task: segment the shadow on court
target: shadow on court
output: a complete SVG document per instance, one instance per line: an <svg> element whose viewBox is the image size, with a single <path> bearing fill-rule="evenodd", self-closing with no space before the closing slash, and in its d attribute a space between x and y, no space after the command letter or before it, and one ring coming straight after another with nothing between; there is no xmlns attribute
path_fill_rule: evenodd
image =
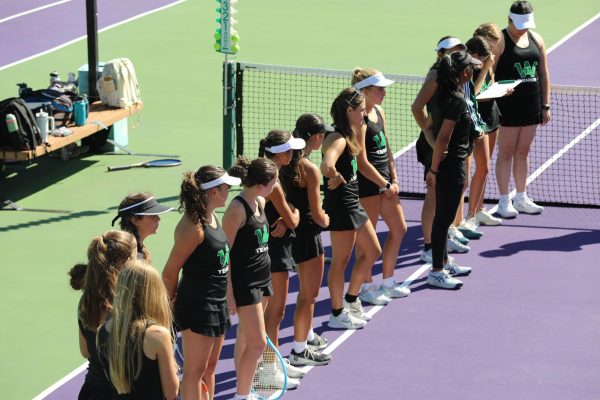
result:
<svg viewBox="0 0 600 400"><path fill-rule="evenodd" d="M571 233L561 236L532 240L528 240L504 244L499 248L481 252L480 255L487 258L508 257L520 252L529 251L554 252L558 251L563 252L573 252L582 250L583 246L596 244L600 243L600 231L596 230L590 230Z"/></svg>

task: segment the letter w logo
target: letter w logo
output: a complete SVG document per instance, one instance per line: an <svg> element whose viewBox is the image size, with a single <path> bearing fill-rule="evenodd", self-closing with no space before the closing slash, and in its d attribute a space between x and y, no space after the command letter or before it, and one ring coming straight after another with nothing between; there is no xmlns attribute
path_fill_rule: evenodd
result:
<svg viewBox="0 0 600 400"><path fill-rule="evenodd" d="M533 62L533 65L530 65L529 61L524 61L523 66L518 62L514 64L514 65L518 72L521 78L523 79L527 77L534 78L536 73L538 63L537 61Z"/></svg>

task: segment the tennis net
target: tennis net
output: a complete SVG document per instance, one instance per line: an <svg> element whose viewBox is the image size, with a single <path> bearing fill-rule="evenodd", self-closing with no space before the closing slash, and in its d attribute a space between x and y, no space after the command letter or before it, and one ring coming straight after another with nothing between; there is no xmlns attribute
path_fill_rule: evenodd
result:
<svg viewBox="0 0 600 400"><path fill-rule="evenodd" d="M600 207L600 180L598 176L600 161L599 127L600 123L600 88L561 86L553 86L551 92L553 119L548 125L539 127L530 154L530 175L528 179L528 195L543 204L589 207ZM237 63L235 67L236 113L236 153L252 157L257 155L259 142L272 128L292 130L299 115L306 112L316 113L330 121L329 112L332 101L343 88L350 86L351 71L345 71L244 63ZM386 113L387 131L396 160L402 196L419 197L424 195L423 167L417 161L414 146L420 131L412 116L411 105L425 78L386 73L385 75L397 83L386 88L387 95L383 104ZM494 174L495 154L492 159L485 197L489 201L497 200L499 195ZM320 163L320 154L313 154L313 161Z"/></svg>

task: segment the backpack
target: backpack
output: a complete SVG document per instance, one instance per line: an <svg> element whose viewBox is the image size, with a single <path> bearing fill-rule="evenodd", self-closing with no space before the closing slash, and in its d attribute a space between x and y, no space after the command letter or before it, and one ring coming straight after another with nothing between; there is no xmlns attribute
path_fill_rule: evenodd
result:
<svg viewBox="0 0 600 400"><path fill-rule="evenodd" d="M18 151L27 150L34 150L38 145L42 143L39 130L34 115L21 98L9 98L0 102L0 147L8 147ZM9 132L6 122L6 114L13 114L17 120L18 128L17 132Z"/></svg>
<svg viewBox="0 0 600 400"><path fill-rule="evenodd" d="M128 108L135 104L141 102L141 97L138 82L132 62L126 58L119 58L110 61L104 65L102 74L97 82L97 88L100 99L105 105L115 107L124 108Z"/></svg>
<svg viewBox="0 0 600 400"><path fill-rule="evenodd" d="M52 89L33 90L29 89L22 92L21 96L34 115L40 111L45 111L51 116L55 118L55 123L57 128L67 125L73 118L73 102L78 97L75 92L67 91L60 91Z"/></svg>

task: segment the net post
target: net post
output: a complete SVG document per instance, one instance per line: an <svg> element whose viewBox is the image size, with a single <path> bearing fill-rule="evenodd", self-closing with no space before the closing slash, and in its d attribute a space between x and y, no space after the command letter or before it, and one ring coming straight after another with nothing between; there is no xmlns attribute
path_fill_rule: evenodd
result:
<svg viewBox="0 0 600 400"><path fill-rule="evenodd" d="M227 59L227 55L225 55L225 60L223 64L223 168L227 169L232 166L235 158L234 149L234 141L235 128L234 124L235 110L234 96L235 90L235 67L236 63Z"/></svg>

